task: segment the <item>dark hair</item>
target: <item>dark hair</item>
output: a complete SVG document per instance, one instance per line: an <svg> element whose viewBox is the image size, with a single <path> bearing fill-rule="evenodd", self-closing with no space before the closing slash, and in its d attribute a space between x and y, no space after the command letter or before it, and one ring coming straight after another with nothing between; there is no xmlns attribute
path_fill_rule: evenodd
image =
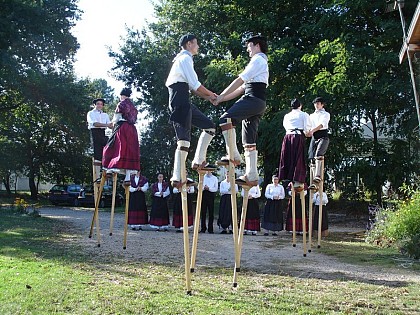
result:
<svg viewBox="0 0 420 315"><path fill-rule="evenodd" d="M197 38L196 37L194 34L185 34L184 36L183 34L179 40L179 46L185 48L186 43L193 40Z"/></svg>
<svg viewBox="0 0 420 315"><path fill-rule="evenodd" d="M249 34L245 40L245 42L246 44L250 42L251 42L255 45L259 44L261 52L265 54L268 52L268 46L266 38L260 34L257 35Z"/></svg>
<svg viewBox="0 0 420 315"><path fill-rule="evenodd" d="M101 98L97 98L93 100L93 104L95 104L95 106L98 101L102 101L102 102L105 106L106 101L105 103L105 99Z"/></svg>
<svg viewBox="0 0 420 315"><path fill-rule="evenodd" d="M296 109L302 105L302 103L296 98L292 100L291 103L291 107L294 109Z"/></svg>
<svg viewBox="0 0 420 315"><path fill-rule="evenodd" d="M321 97L316 97L313 101L312 103L321 102L323 104L325 104L325 100Z"/></svg>
<svg viewBox="0 0 420 315"><path fill-rule="evenodd" d="M123 88L120 93L120 95L124 95L125 96L130 97L132 93L132 90L129 88Z"/></svg>

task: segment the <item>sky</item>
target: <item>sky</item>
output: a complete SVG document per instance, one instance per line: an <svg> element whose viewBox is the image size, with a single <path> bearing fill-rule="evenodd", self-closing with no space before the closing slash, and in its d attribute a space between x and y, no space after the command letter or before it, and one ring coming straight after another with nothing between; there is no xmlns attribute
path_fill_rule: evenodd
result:
<svg viewBox="0 0 420 315"><path fill-rule="evenodd" d="M124 86L123 82L117 81L111 77L109 72L113 66L113 59L108 56L108 52L107 45L117 51L122 41L121 37L126 35L125 26L136 29L141 29L149 22L153 21L153 7L150 0L78 0L78 8L83 11L81 18L76 24L71 33L78 39L80 47L76 55L75 69L76 73L79 78L104 79L108 82L108 85L114 88L114 91L117 95Z"/></svg>

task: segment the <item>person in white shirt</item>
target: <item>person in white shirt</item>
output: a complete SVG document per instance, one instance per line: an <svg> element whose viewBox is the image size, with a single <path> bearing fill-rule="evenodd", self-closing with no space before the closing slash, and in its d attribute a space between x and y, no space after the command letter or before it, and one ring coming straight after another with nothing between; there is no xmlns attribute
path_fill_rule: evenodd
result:
<svg viewBox="0 0 420 315"><path fill-rule="evenodd" d="M178 188L174 187L172 192L173 202L173 214L172 225L177 229L176 232L179 233L183 231L183 220L182 203L182 199L181 192ZM187 197L188 219L188 227L189 229L193 227L193 195L195 191L194 185L187 185ZM193 182L192 178L188 178L188 182Z"/></svg>
<svg viewBox="0 0 420 315"><path fill-rule="evenodd" d="M229 181L228 172L225 179L220 184L219 191L221 196L220 200L219 209L219 214L217 223L222 229L221 234L227 234L229 229L229 233L232 234L233 227L232 224L232 218L231 195L231 185ZM234 194L238 193L238 185L235 184L235 190Z"/></svg>
<svg viewBox="0 0 420 315"><path fill-rule="evenodd" d="M309 116L308 114L302 111L302 103L297 99L293 99L291 102L292 111L285 115L283 121L283 126L286 130L286 134L283 139L281 151L279 170L279 179L293 182L296 190L302 191L304 183L306 179L306 166L304 153L305 149L306 134L308 133L311 127Z"/></svg>
<svg viewBox="0 0 420 315"><path fill-rule="evenodd" d="M101 169L103 153L103 149L107 143L108 139L105 134L105 129L113 127L108 114L103 111L103 108L105 104L105 99L101 98L93 99L94 108L87 113L87 119L88 127L90 134L91 145L93 149L94 164L96 176L100 177L101 173Z"/></svg>
<svg viewBox="0 0 420 315"><path fill-rule="evenodd" d="M313 101L314 106L316 110L310 116L311 125L311 129L308 134L308 136L312 136L309 149L309 157L311 164L315 164L315 173L313 179L313 183L308 187L311 189L317 190L316 185L322 180L321 167L322 161L327 150L329 145L328 126L330 119L330 114L324 109L325 103L324 99L321 97L316 97Z"/></svg>
<svg viewBox="0 0 420 315"><path fill-rule="evenodd" d="M324 236L322 237L328 236L328 215L327 211L325 207L328 203L328 199L327 194L323 191L322 198L322 204L323 206L322 211L322 215L321 236ZM319 192L315 192L312 202L315 204L314 218L313 223L313 229L314 231L318 231L319 217L319 206L321 202L321 200Z"/></svg>
<svg viewBox="0 0 420 315"><path fill-rule="evenodd" d="M258 152L256 148L257 135L260 120L266 109L266 90L269 78L268 58L266 54L268 50L266 38L260 35L252 35L246 39L247 51L251 59L249 63L246 67L239 75L217 98L215 104L222 102L231 100L243 94L245 94L229 108L220 118L219 122L225 141L226 149L228 154L217 162L220 165L229 165L229 155L228 136L229 130L233 129L232 133L234 145L232 155L237 166L241 163L241 157L237 148L235 126L242 121L242 142L245 152L244 152L246 167L244 175L239 177L236 181L237 185L257 186L259 177L257 167L257 162ZM227 123L227 118L231 119L233 123Z"/></svg>
<svg viewBox="0 0 420 315"><path fill-rule="evenodd" d="M149 223L151 228L160 231L167 231L169 224L169 214L168 205L167 201L170 194L169 185L168 183L164 181L164 177L162 173L159 173L157 179L158 177L158 182L154 183L151 188L152 192L152 206L150 214L150 219Z"/></svg>
<svg viewBox="0 0 420 315"><path fill-rule="evenodd" d="M213 228L214 216L214 204L215 194L218 189L218 181L216 177L210 172L212 171L208 171L204 177L203 184L203 191L201 209L201 228L200 233L205 233L207 230L209 234L213 234L214 232ZM208 213L208 223L206 227L206 221L207 211Z"/></svg>
<svg viewBox="0 0 420 315"><path fill-rule="evenodd" d="M279 179L277 175L273 175L272 180L272 184L268 184L265 191L266 203L265 205L262 226L265 230L264 236L268 236L271 230L273 236L277 236L277 231L283 231L283 210L281 206L281 200L285 198L285 194L283 186L279 184Z"/></svg>
<svg viewBox="0 0 420 315"><path fill-rule="evenodd" d="M179 45L182 49L174 59L173 64L165 84L167 86L169 94L169 105L171 112L170 118L175 130L177 142L177 148L175 152L173 174L171 180L173 186L179 188L182 186L181 179L181 165L185 165L190 145L191 135L191 126L195 126L203 130L199 138L195 155L191 165L193 169L213 170L217 167L207 164L206 160L207 148L215 134L215 124L207 117L194 105L190 103L190 91L195 94L212 102L217 96L205 87L198 81L198 77L194 69L193 60L193 56L197 54L199 46L195 35L191 34L186 34L181 37L179 41Z"/></svg>
<svg viewBox="0 0 420 315"><path fill-rule="evenodd" d="M249 234L256 235L260 230L260 217L259 204L258 202L261 195L260 187L258 185L252 187L249 191L248 199L248 203L246 217L245 222L244 233L245 235ZM244 195L244 188L241 192L242 198Z"/></svg>
<svg viewBox="0 0 420 315"><path fill-rule="evenodd" d="M140 171L138 171L137 174L132 174L130 178L130 188L129 186L130 195L128 213L128 224L131 229L136 230L142 230L144 225L148 224L148 214L145 195L149 187L147 178L141 175Z"/></svg>

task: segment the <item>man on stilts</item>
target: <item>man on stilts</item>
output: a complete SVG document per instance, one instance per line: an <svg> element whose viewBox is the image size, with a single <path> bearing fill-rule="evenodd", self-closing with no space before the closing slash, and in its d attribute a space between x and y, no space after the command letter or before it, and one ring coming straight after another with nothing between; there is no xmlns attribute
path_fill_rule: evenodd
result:
<svg viewBox="0 0 420 315"><path fill-rule="evenodd" d="M312 129L309 131L308 136L312 136L309 149L309 157L311 165L311 170L315 170L313 177L313 181L309 187L312 190L316 190L318 189L317 185L323 180L322 167L324 156L327 150L329 145L328 126L330 118L330 114L324 109L325 103L324 99L321 97L316 97L313 101L314 106L316 110L310 116L311 125Z"/></svg>
<svg viewBox="0 0 420 315"><path fill-rule="evenodd" d="M169 104L171 112L170 120L173 124L175 130L177 141L177 148L175 153L173 174L171 180L173 186L180 189L182 185L181 170L181 165L185 165L190 145L191 133L191 126L193 125L203 130L198 141L196 152L191 166L195 170L208 170L213 171L215 167L207 163L206 158L207 148L215 134L215 124L207 117L194 105L190 103L190 91L199 96L210 101L215 100L216 95L201 84L194 69L193 60L193 56L197 54L199 46L197 42L197 38L192 34L186 34L181 37L179 41L179 45L182 49L174 59L173 64L166 82L169 92Z"/></svg>
<svg viewBox="0 0 420 315"><path fill-rule="evenodd" d="M95 177L94 180L100 179L101 174L101 170L102 162L103 150L108 140L105 134L105 128L113 128L113 124L111 122L108 114L102 111L105 104L105 99L101 98L93 99L94 108L87 113L87 118L88 128L90 132L91 143L94 152L93 157L93 165Z"/></svg>
<svg viewBox="0 0 420 315"><path fill-rule="evenodd" d="M256 149L256 144L259 122L266 108L266 89L268 85L269 72L267 58L266 54L268 49L266 38L260 35L251 35L246 40L247 51L251 59L248 65L239 75L217 98L215 104L233 99L244 94L239 100L222 115L219 122L225 141L226 147L228 154L217 163L220 165L229 165L229 156L228 133L230 129L234 129L236 124L242 121L242 141L245 152L245 156L246 170L245 175L239 177L236 181L238 185L251 187L258 185L258 181L259 177L257 167L257 162L258 152ZM236 133L232 132L234 145L233 150L234 164L238 166L241 162L241 157L236 145ZM231 118L232 123L227 123L227 118Z"/></svg>

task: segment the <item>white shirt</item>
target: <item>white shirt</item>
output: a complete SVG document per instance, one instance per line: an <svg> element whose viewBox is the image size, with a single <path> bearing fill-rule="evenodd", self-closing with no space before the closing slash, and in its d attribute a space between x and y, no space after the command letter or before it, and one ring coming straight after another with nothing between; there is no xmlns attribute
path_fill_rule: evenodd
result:
<svg viewBox="0 0 420 315"><path fill-rule="evenodd" d="M330 114L327 112L323 108L321 109L316 111L310 115L311 126L313 126L310 128L315 128L322 124L322 128L319 130L324 130L328 129L328 125L330 118Z"/></svg>
<svg viewBox="0 0 420 315"><path fill-rule="evenodd" d="M316 192L313 197L313 203L315 203L315 205L319 206L320 204L320 196L319 192ZM324 191L323 193L322 204L325 205L328 203L328 198L326 193Z"/></svg>
<svg viewBox="0 0 420 315"><path fill-rule="evenodd" d="M208 186L209 188L208 190L211 192L217 192L218 188L218 181L216 177L214 175L210 174L211 175L207 174L204 176L203 185L203 191L205 186Z"/></svg>
<svg viewBox="0 0 420 315"><path fill-rule="evenodd" d="M194 186L188 186L187 189L187 193L192 194L190 193L194 193L195 189L194 190ZM180 192L175 186L173 189L173 193L175 194L180 193Z"/></svg>
<svg viewBox="0 0 420 315"><path fill-rule="evenodd" d="M265 198L274 200L275 199L283 199L285 198L285 194L283 186L279 184L276 186L273 184L268 184L266 188L265 194ZM277 197L279 198L274 198Z"/></svg>
<svg viewBox="0 0 420 315"><path fill-rule="evenodd" d="M105 129L108 127L95 127L94 124L96 122L104 124L108 124L110 123L110 119L107 113L100 111L96 109L93 109L87 113L87 117L88 127L89 130L93 128L100 128Z"/></svg>
<svg viewBox="0 0 420 315"><path fill-rule="evenodd" d="M141 188L140 186L140 190L144 192L148 191L149 185L147 181ZM131 186L130 185L129 190L130 192L134 192L137 191L137 188L135 188ZM134 180L137 186L139 179L139 178L140 177L136 176L135 175Z"/></svg>
<svg viewBox="0 0 420 315"><path fill-rule="evenodd" d="M220 187L219 190L221 195L230 194L231 194L231 186L229 182L225 179L220 183ZM238 186L239 185L235 184L235 192L238 192Z"/></svg>
<svg viewBox="0 0 420 315"><path fill-rule="evenodd" d="M265 83L268 87L269 71L268 67L267 56L263 53L256 53L251 59L249 63L243 71L239 76L245 83L252 82L260 82Z"/></svg>
<svg viewBox="0 0 420 315"><path fill-rule="evenodd" d="M173 64L165 84L168 87L173 84L179 82L183 82L188 83L190 90L196 91L202 84L198 81L198 77L194 69L193 61L193 57L191 53L187 50L183 50L173 59Z"/></svg>
<svg viewBox="0 0 420 315"><path fill-rule="evenodd" d="M308 132L311 128L311 124L309 115L306 113L298 109L292 109L291 112L287 113L284 117L283 122L283 126L286 130L286 134L291 133L297 133L295 132L291 132L292 130L297 129L305 131L303 132Z"/></svg>
<svg viewBox="0 0 420 315"><path fill-rule="evenodd" d="M250 197L255 198L259 198L261 195L260 187L257 185L258 186L253 186L249 191L249 195L248 199ZM241 194L243 198L244 195L244 189L242 189Z"/></svg>
<svg viewBox="0 0 420 315"><path fill-rule="evenodd" d="M158 183L158 187L159 191L155 193L155 196L164 198L168 196L169 196L170 193L169 186L167 188L163 193L163 196L161 196L162 188L162 183Z"/></svg>

